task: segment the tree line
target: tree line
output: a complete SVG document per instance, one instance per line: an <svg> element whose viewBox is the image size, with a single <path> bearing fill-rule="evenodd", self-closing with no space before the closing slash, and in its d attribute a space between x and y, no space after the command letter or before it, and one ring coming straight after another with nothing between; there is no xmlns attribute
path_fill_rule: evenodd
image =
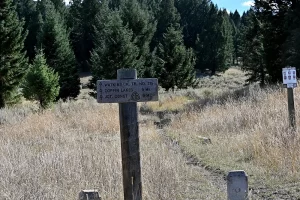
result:
<svg viewBox="0 0 300 200"><path fill-rule="evenodd" d="M68 6L62 0L1 0L0 8L0 108L16 103L22 94L25 98L39 101L42 107L46 107L53 101L60 99L76 98L80 91L79 72L91 72L92 76L89 86L93 91L95 96L96 80L103 79L115 79L117 68L134 68L138 70L139 77L157 77L161 86L167 90L197 86L196 71L203 72L209 71L213 75L218 71L223 71L233 65L240 64L251 75L248 82L257 81L264 83L279 80L279 69L284 62L296 65L299 52L298 38L299 34L299 7L296 0L292 1L255 1L255 6L249 11L241 15L236 11L230 14L224 9L220 9L209 0L72 0Z"/></svg>
<svg viewBox="0 0 300 200"><path fill-rule="evenodd" d="M267 0L265 1L255 0L255 4L250 11L248 11L244 19L244 24L242 28L243 36L242 54L243 60L243 68L248 71L250 76L248 80L250 82L259 82L263 86L275 83L282 82L282 68L290 66L296 67L297 72L300 68L300 4L299 0Z"/></svg>

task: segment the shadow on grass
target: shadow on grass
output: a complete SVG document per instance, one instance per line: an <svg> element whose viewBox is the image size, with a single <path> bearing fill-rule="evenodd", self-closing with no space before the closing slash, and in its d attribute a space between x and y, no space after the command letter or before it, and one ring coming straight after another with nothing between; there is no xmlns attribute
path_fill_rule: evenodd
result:
<svg viewBox="0 0 300 200"><path fill-rule="evenodd" d="M240 89L228 92L225 93L219 96L214 98L208 97L199 97L198 99L191 103L187 105L186 106L184 110L188 112L188 111L193 110L201 111L205 108L214 104L222 105L229 101L242 101L251 98L252 101L257 102L259 101L259 97L258 95L259 91L266 90L273 91L277 90L281 88L279 85L271 85L265 88L260 88L260 86L258 85L253 85L249 86L246 86Z"/></svg>

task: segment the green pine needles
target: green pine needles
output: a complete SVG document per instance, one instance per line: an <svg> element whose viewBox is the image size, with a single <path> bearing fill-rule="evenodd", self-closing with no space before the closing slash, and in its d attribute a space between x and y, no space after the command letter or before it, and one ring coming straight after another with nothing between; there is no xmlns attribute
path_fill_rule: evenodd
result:
<svg viewBox="0 0 300 200"><path fill-rule="evenodd" d="M52 69L48 67L45 57L42 51L39 51L34 60L27 74L23 87L23 91L24 97L30 100L35 100L40 103L40 107L44 109L50 107L55 100L59 94L59 88L60 90L59 81L59 74Z"/></svg>
<svg viewBox="0 0 300 200"><path fill-rule="evenodd" d="M14 103L20 99L20 97L18 90L21 82L26 72L27 68L27 60L25 59L24 46L24 40L26 36L26 32L24 35L23 26L23 22L19 21L16 11L16 8L13 4L13 0L1 0L0 3L0 108L2 108L9 104Z"/></svg>
<svg viewBox="0 0 300 200"><path fill-rule="evenodd" d="M103 29L98 29L96 36L96 40L98 45L92 53L92 57L91 58L93 79L91 80L90 87L93 89L95 89L96 80L111 79L115 79L117 76L117 69L124 68L136 68L139 75L142 68L139 68L141 60L138 59L139 51L138 47L131 40L133 36L132 31L128 27L124 25L118 11L112 11L109 15L105 24L103 24ZM98 19L99 23L101 22L100 16Z"/></svg>
<svg viewBox="0 0 300 200"><path fill-rule="evenodd" d="M195 87L198 83L196 79L196 73L194 69L195 61L195 57L192 49L186 49L183 43L183 37L181 31L177 30L173 27L169 27L166 34L164 34L164 40L160 43L158 48L156 57L157 61L156 70L156 77L158 77L160 85L168 91L170 89L174 90L176 88L181 89L191 87Z"/></svg>

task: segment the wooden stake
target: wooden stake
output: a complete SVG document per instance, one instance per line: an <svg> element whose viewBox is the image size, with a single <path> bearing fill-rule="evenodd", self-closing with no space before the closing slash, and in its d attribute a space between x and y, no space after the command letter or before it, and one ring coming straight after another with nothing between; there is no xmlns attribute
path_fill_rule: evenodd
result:
<svg viewBox="0 0 300 200"><path fill-rule="evenodd" d="M290 126L294 132L296 129L296 123L295 112L294 99L293 88L287 88L288 100L288 106L289 118Z"/></svg>
<svg viewBox="0 0 300 200"><path fill-rule="evenodd" d="M129 103L119 103L119 110L120 126L121 140L122 162L123 178L124 200L142 200L142 194L141 171L140 153L139 146L139 132L138 117L137 102L131 102ZM137 79L137 74L136 70L132 69L119 69L117 72L118 79Z"/></svg>

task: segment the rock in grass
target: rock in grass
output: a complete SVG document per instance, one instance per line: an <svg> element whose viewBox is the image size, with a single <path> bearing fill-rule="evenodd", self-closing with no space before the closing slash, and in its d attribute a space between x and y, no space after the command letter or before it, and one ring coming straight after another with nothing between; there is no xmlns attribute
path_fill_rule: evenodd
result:
<svg viewBox="0 0 300 200"><path fill-rule="evenodd" d="M101 196L100 198L99 194L97 190L82 190L79 194L79 200L101 200Z"/></svg>
<svg viewBox="0 0 300 200"><path fill-rule="evenodd" d="M197 136L199 140L202 144L211 144L212 143L210 138L205 137L201 136Z"/></svg>

